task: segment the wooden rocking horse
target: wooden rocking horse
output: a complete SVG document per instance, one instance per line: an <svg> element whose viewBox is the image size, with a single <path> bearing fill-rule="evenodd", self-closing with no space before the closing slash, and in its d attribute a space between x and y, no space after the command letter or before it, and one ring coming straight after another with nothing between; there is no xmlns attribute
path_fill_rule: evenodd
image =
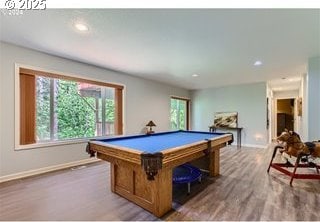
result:
<svg viewBox="0 0 320 222"><path fill-rule="evenodd" d="M314 142L309 142L303 143L300 138L298 134L292 131L285 130L277 139L279 145L275 146L273 153L267 172L269 173L271 167L291 177L290 186L292 186L293 178L300 179L320 179L320 174L319 172L320 168L320 164L315 163L309 160L319 158L320 158L320 141ZM291 157L297 157L294 165L288 161L288 159L286 163L273 163L273 162L278 149L281 153L285 153ZM312 174L298 174L297 171L298 168L316 168L316 173ZM292 172L287 169L290 168L294 168Z"/></svg>

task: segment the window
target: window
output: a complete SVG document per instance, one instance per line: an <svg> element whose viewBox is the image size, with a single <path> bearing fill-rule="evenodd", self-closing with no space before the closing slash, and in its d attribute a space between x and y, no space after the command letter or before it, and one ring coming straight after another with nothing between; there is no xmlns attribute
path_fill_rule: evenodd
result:
<svg viewBox="0 0 320 222"><path fill-rule="evenodd" d="M20 144L22 145L40 142L55 141L84 138L108 135L122 134L122 94L123 86L116 85L60 75L22 68L20 68L19 80L20 82Z"/></svg>
<svg viewBox="0 0 320 222"><path fill-rule="evenodd" d="M173 130L188 130L189 128L189 106L190 100L186 99L179 98L175 97L172 97L171 100L171 110L170 114L171 128Z"/></svg>

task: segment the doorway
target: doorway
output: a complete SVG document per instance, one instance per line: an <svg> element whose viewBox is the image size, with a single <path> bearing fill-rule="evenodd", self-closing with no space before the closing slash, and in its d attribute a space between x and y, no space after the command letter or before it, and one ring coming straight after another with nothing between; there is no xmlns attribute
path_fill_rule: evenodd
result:
<svg viewBox="0 0 320 222"><path fill-rule="evenodd" d="M295 98L289 98L287 99L277 99L276 112L277 113L276 118L276 131L278 137L285 129L293 131L295 130L295 122L294 124L295 118Z"/></svg>

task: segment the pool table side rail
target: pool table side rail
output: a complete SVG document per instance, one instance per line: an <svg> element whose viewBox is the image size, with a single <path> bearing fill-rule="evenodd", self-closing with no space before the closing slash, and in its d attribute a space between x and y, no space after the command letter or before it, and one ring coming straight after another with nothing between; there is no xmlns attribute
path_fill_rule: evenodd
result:
<svg viewBox="0 0 320 222"><path fill-rule="evenodd" d="M220 149L220 148L225 146L231 139L233 135L226 134L221 136L205 140L204 140L194 143L169 149L163 151L163 167L174 167L193 160L201 157L206 155L207 153L212 152L216 149ZM225 144L222 147L221 144Z"/></svg>
<svg viewBox="0 0 320 222"><path fill-rule="evenodd" d="M227 133L223 135L218 137L207 139L211 141L211 147L215 147L221 144L222 143L226 143L230 145L234 140L233 135L232 133Z"/></svg>
<svg viewBox="0 0 320 222"><path fill-rule="evenodd" d="M98 157L99 159L99 154L102 154L109 157L108 159L107 161L112 162L114 162L109 158L114 158L119 159L130 162L136 164L141 164L141 160L140 157L142 153L141 151L124 147L97 141L91 141L89 142L90 150L97 152Z"/></svg>

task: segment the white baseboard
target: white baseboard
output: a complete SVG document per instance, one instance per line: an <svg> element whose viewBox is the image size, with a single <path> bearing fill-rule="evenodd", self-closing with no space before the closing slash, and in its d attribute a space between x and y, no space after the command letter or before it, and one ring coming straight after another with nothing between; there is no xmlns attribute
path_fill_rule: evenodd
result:
<svg viewBox="0 0 320 222"><path fill-rule="evenodd" d="M0 177L0 183L12 180L19 179L27 177L45 173L54 171L67 168L81 165L95 162L100 161L100 159L94 158L88 158L90 159L85 159L77 161L52 166L46 167L41 168L32 170L25 171L13 174L11 174L3 176Z"/></svg>
<svg viewBox="0 0 320 222"><path fill-rule="evenodd" d="M242 147L246 147L261 148L267 148L268 147L267 143L266 145L250 144L241 144Z"/></svg>
<svg viewBox="0 0 320 222"><path fill-rule="evenodd" d="M260 148L266 148L270 145L268 144L264 145L252 144L241 144L241 147L245 147ZM237 147L237 143L234 143L230 146L234 146Z"/></svg>

